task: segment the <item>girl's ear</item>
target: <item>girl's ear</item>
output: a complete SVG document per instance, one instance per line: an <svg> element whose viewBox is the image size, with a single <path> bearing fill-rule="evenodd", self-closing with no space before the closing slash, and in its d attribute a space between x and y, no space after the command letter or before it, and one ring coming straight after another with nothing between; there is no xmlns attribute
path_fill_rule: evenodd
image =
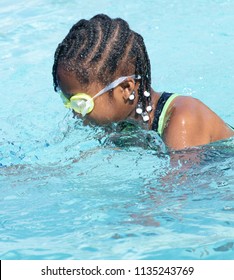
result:
<svg viewBox="0 0 234 280"><path fill-rule="evenodd" d="M120 85L122 89L122 95L125 101L129 100L130 95L134 92L132 91L137 91L138 87L138 86L134 79L130 78L128 80L124 82Z"/></svg>

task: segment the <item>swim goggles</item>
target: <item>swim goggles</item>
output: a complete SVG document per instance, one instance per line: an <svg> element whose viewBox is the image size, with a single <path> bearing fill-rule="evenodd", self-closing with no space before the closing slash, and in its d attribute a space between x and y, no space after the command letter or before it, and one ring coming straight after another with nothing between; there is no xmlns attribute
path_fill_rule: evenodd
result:
<svg viewBox="0 0 234 280"><path fill-rule="evenodd" d="M139 79L142 77L139 75L131 75L129 76L123 76L117 79L104 88L95 95L92 97L85 93L78 93L74 95L69 99L66 97L62 91L59 91L61 97L66 108L72 109L77 113L81 114L82 116L83 117L94 109L94 99L108 91L116 87L124 81L129 78Z"/></svg>

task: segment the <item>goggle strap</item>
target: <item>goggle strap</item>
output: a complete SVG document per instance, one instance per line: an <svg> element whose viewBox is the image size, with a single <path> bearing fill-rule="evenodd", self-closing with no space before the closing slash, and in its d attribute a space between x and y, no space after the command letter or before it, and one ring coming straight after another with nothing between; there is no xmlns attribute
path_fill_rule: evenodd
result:
<svg viewBox="0 0 234 280"><path fill-rule="evenodd" d="M136 76L137 75L132 75L130 76L124 76L119 78L110 84L100 91L94 96L93 95L93 99L94 99L104 93L116 87L128 78L140 79L141 77L140 75Z"/></svg>

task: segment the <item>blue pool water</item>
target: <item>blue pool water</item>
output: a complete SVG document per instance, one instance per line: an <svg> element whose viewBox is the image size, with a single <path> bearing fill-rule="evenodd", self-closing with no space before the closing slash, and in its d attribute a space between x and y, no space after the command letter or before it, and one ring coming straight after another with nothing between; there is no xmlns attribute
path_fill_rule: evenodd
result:
<svg viewBox="0 0 234 280"><path fill-rule="evenodd" d="M234 124L234 100L233 96L234 80L233 66L234 62L233 48L234 44L234 2L226 0L188 1L171 0L121 1L101 0L79 1L51 0L20 1L2 0L0 6L0 95L1 99L0 118L0 259L234 259L234 138L187 151L182 151L169 156L163 143L155 133L147 131L121 132L114 126L110 130L85 126L71 116L63 106L57 94L53 92L51 70L55 48L67 33L69 28L80 18L89 18L98 13L106 13L113 17L122 17L128 21L132 28L143 35L151 58L154 89L171 91L191 95L200 99L215 111L228 123Z"/></svg>

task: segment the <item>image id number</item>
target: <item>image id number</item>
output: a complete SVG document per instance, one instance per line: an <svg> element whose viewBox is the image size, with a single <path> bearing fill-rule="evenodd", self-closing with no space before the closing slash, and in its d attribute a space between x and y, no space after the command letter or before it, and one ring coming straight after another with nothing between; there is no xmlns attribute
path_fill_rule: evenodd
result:
<svg viewBox="0 0 234 280"><path fill-rule="evenodd" d="M157 275L192 275L194 271L194 267L136 267L135 270L135 275Z"/></svg>

